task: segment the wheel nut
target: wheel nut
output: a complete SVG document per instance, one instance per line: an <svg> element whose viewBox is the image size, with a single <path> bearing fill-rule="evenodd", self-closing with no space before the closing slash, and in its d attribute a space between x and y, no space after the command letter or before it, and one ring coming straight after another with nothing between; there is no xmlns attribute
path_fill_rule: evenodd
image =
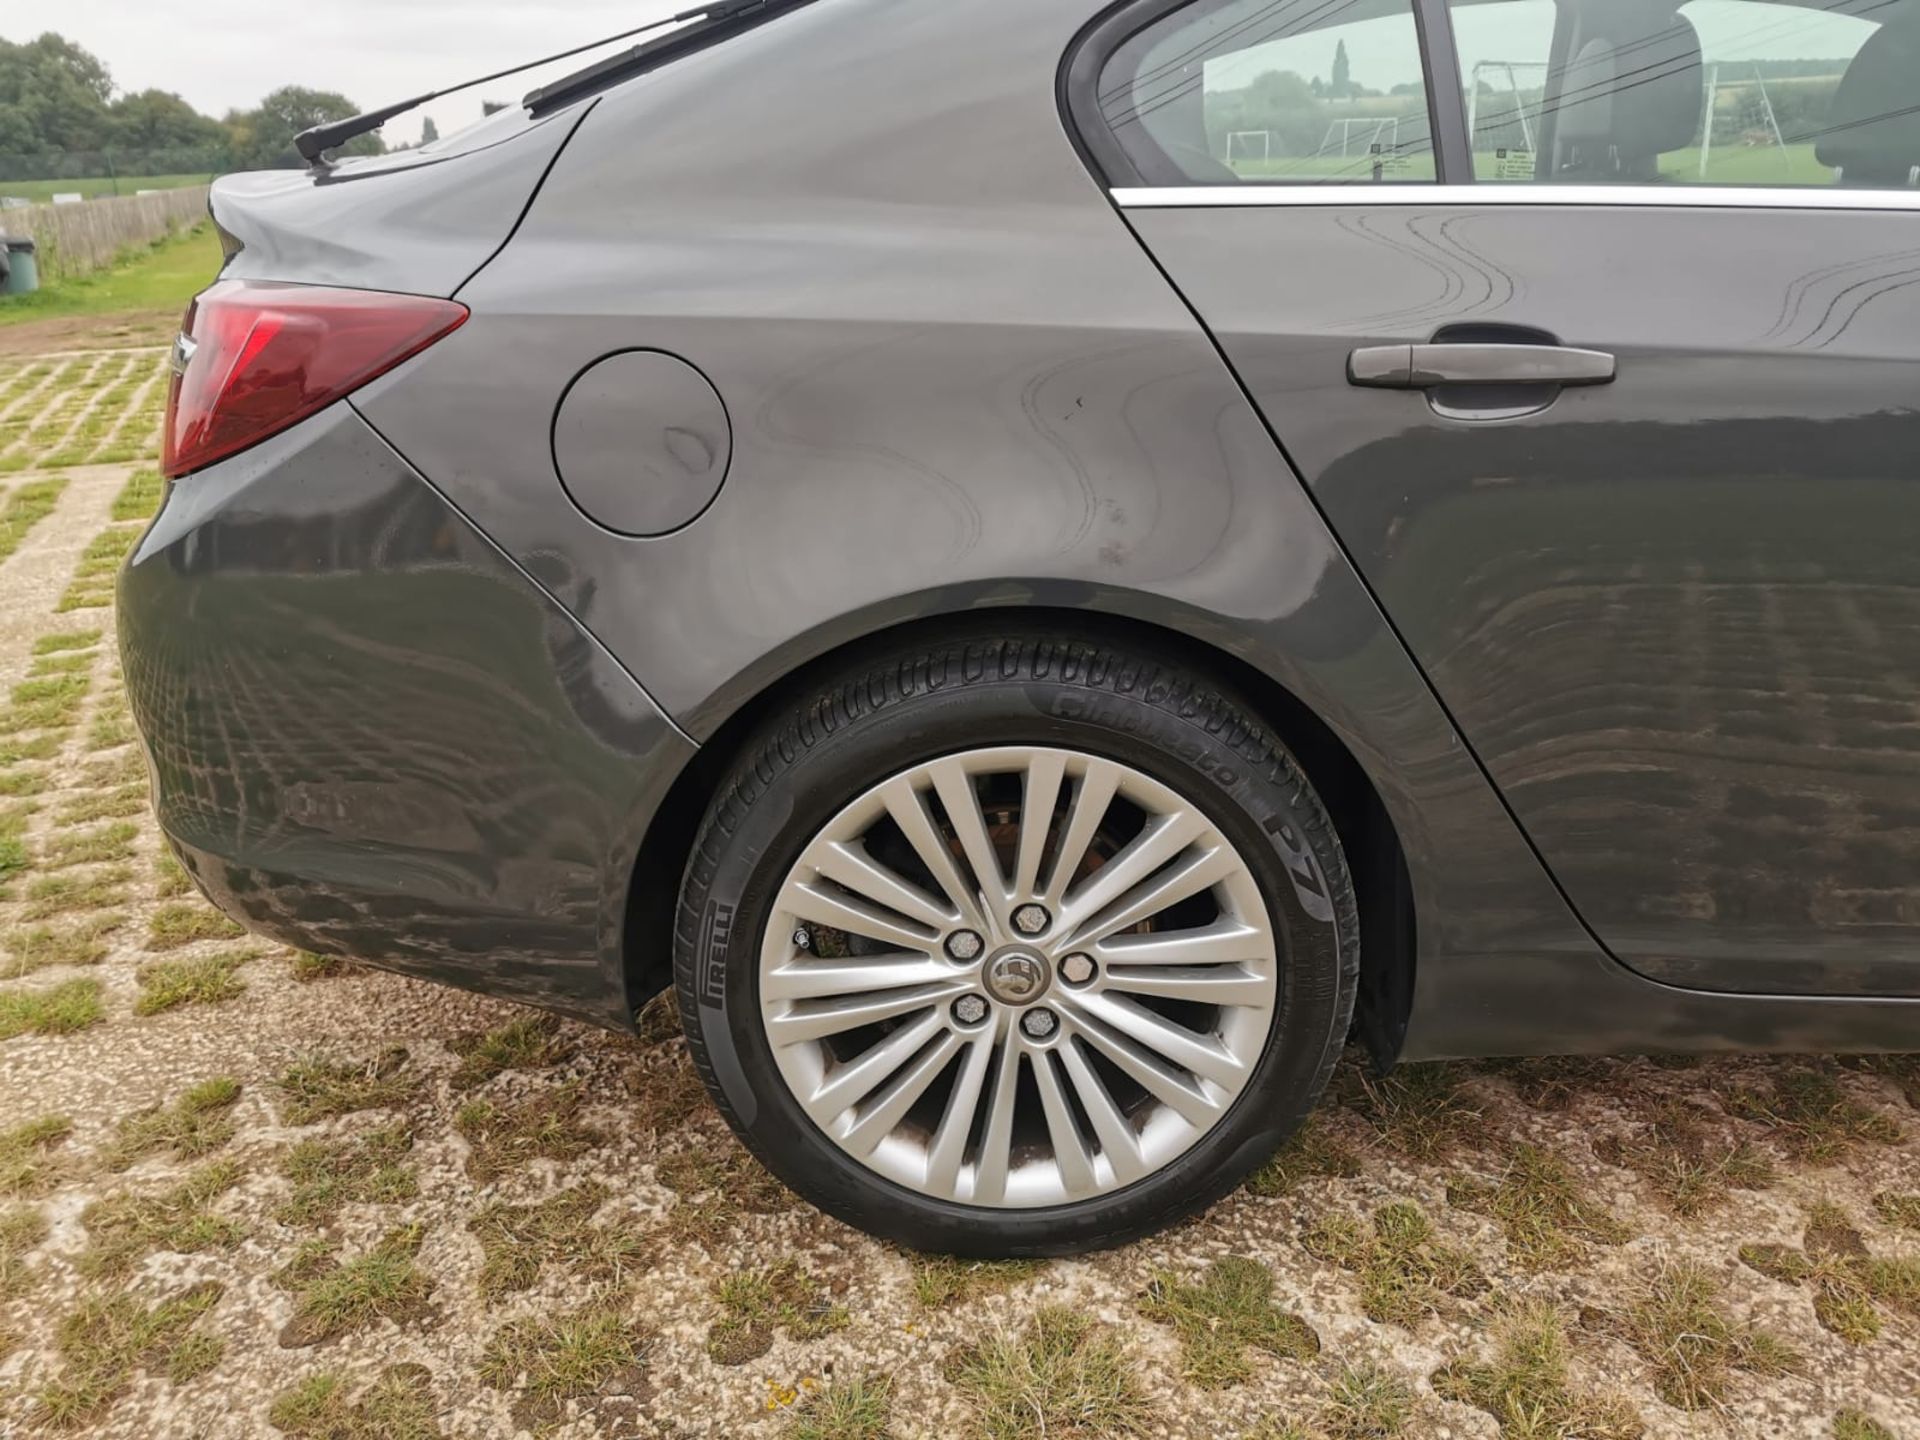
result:
<svg viewBox="0 0 1920 1440"><path fill-rule="evenodd" d="M975 995L965 995L958 998L953 1004L952 1013L957 1022L964 1025L977 1025L987 1016L987 1003L982 997Z"/></svg>
<svg viewBox="0 0 1920 1440"><path fill-rule="evenodd" d="M1045 1009L1035 1009L1028 1012L1021 1020L1022 1029L1029 1037L1038 1040L1047 1038L1054 1032L1057 1022L1052 1012Z"/></svg>
<svg viewBox="0 0 1920 1440"><path fill-rule="evenodd" d="M954 959L961 961L970 961L979 957L984 950L984 942L979 934L970 930L961 930L953 933L946 942L947 953Z"/></svg>
<svg viewBox="0 0 1920 1440"><path fill-rule="evenodd" d="M1062 978L1068 983L1077 985L1086 984L1093 978L1096 971L1095 963L1091 957L1085 954L1076 953L1068 956L1061 962L1060 971Z"/></svg>
<svg viewBox="0 0 1920 1440"><path fill-rule="evenodd" d="M1030 904L1019 907L1012 916L1015 927L1024 934L1035 935L1044 931L1050 922L1050 918L1046 909L1038 904Z"/></svg>

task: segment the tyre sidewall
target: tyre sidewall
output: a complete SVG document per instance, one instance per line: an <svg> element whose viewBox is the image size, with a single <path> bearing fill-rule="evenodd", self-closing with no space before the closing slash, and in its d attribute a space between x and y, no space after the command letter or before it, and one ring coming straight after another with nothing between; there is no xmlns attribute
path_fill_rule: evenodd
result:
<svg viewBox="0 0 1920 1440"><path fill-rule="evenodd" d="M1111 1244L1155 1229L1223 1194L1297 1129L1323 1087L1350 1017L1354 979L1346 870L1331 828L1298 772L1237 709L1178 680L1123 688L1089 665L1078 676L981 673L882 704L830 728L786 727L727 788L732 833L721 847L698 846L686 889L682 934L694 940L681 1001L689 1031L724 1108L760 1159L787 1183L848 1224L916 1248L990 1255L1061 1254ZM1071 1206L997 1210L939 1200L899 1186L860 1165L817 1129L781 1078L762 1023L759 994L760 950L779 890L807 842L860 793L926 760L993 745L1047 745L1089 753L1140 769L1203 810L1247 861L1266 899L1281 965L1273 1028L1254 1074L1231 1111L1176 1160L1124 1190ZM816 721L833 708L823 702L808 712Z"/></svg>

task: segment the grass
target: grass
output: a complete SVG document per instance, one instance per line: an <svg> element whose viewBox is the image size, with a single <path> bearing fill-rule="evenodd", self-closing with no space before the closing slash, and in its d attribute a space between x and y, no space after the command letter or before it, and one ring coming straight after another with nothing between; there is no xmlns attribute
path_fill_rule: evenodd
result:
<svg viewBox="0 0 1920 1440"><path fill-rule="evenodd" d="M1523 1440L1636 1440L1643 1433L1638 1415L1622 1400L1578 1390L1569 1377L1570 1352L1562 1313L1550 1302L1536 1299L1515 1301L1498 1315L1493 1327L1495 1354L1488 1363L1456 1362L1433 1374L1432 1381L1436 1393L1490 1413L1499 1423L1502 1435Z"/></svg>
<svg viewBox="0 0 1920 1440"><path fill-rule="evenodd" d="M1321 1217L1301 1240L1309 1253L1354 1272L1359 1277L1362 1310L1374 1321L1410 1327L1442 1310L1448 1298L1466 1298L1486 1289L1486 1279L1467 1251L1438 1242L1427 1214L1412 1202L1394 1202L1381 1206L1367 1226L1338 1211Z"/></svg>
<svg viewBox="0 0 1920 1440"><path fill-rule="evenodd" d="M709 1330L706 1345L708 1355L719 1365L735 1366L757 1358L770 1350L776 1329L796 1340L811 1340L845 1327L849 1318L845 1308L834 1302L823 1284L790 1259L768 1268L732 1272L718 1283L715 1292L724 1314Z"/></svg>
<svg viewBox="0 0 1920 1440"><path fill-rule="evenodd" d="M403 1048L394 1047L367 1061L338 1061L319 1056L302 1057L279 1076L275 1083L281 1095L281 1118L286 1125L301 1126L361 1110L400 1107L414 1093L413 1080L402 1073L408 1054Z"/></svg>
<svg viewBox="0 0 1920 1440"><path fill-rule="evenodd" d="M281 1174L292 1183L292 1194L275 1209L276 1219L287 1225L310 1226L331 1223L345 1204L393 1204L414 1198L419 1192L417 1176L406 1162L415 1138L411 1126L397 1124L377 1128L345 1141L304 1140L292 1146L281 1162Z"/></svg>
<svg viewBox="0 0 1920 1440"><path fill-rule="evenodd" d="M1833 1075L1822 1070L1798 1069L1778 1075L1769 1090L1737 1089L1727 1098L1730 1112L1768 1127L1769 1137L1797 1160L1824 1165L1843 1157L1864 1144L1895 1145L1902 1139L1902 1129L1892 1118L1855 1100Z"/></svg>
<svg viewBox="0 0 1920 1440"><path fill-rule="evenodd" d="M455 1129L470 1145L466 1168L470 1178L483 1182L517 1168L536 1158L572 1160L600 1143L601 1137L579 1120L584 1088L577 1081L538 1093L521 1102L497 1104L486 1100L469 1101L456 1112Z"/></svg>
<svg viewBox="0 0 1920 1440"><path fill-rule="evenodd" d="M82 1273L92 1276L124 1274L146 1255L157 1251L186 1254L234 1247L246 1235L239 1222L214 1214L209 1206L238 1183L243 1174L237 1161L224 1160L197 1167L178 1183L160 1192L122 1192L90 1204L81 1216L91 1243L78 1262Z"/></svg>
<svg viewBox="0 0 1920 1440"><path fill-rule="evenodd" d="M987 1294L997 1292L1035 1277L1046 1268L1046 1261L1026 1259L988 1261L933 1255L909 1256L914 1296L923 1308L931 1310L947 1309Z"/></svg>
<svg viewBox="0 0 1920 1440"><path fill-rule="evenodd" d="M83 674L64 674L24 680L11 687L8 705L0 713L0 734L12 734L20 731L69 728L77 721L79 710L90 688L90 676Z"/></svg>
<svg viewBox="0 0 1920 1440"><path fill-rule="evenodd" d="M97 645L103 636L99 629L87 629L51 633L38 638L33 647L33 655L40 656L88 649ZM52 483L65 484L61 481Z"/></svg>
<svg viewBox="0 0 1920 1440"><path fill-rule="evenodd" d="M581 1278L598 1282L624 1282L650 1248L642 1236L619 1224L595 1225L592 1221L611 1194L603 1186L588 1184L565 1189L543 1201L530 1205L489 1204L469 1224L470 1231L479 1239L484 1259L477 1285L482 1296L491 1298L532 1287L545 1264L566 1264Z"/></svg>
<svg viewBox="0 0 1920 1440"><path fill-rule="evenodd" d="M1197 1284L1189 1284L1166 1272L1155 1273L1138 1305L1141 1314L1149 1319L1172 1325L1181 1343L1183 1375L1192 1383L1210 1389L1241 1383L1255 1372L1248 1350L1257 1350L1276 1357L1310 1361L1320 1352L1319 1338L1303 1319L1273 1304L1274 1280L1267 1266L1243 1257L1226 1257L1212 1263Z"/></svg>
<svg viewBox="0 0 1920 1440"><path fill-rule="evenodd" d="M1885 1191L1875 1195L1872 1203L1877 1215L1887 1224L1920 1233L1920 1193L1904 1193Z"/></svg>
<svg viewBox="0 0 1920 1440"><path fill-rule="evenodd" d="M143 527L137 524L112 526L96 535L83 552L76 566L72 581L55 606L56 613L67 613L75 610L106 607L112 604L116 576L119 566L138 538Z"/></svg>
<svg viewBox="0 0 1920 1440"><path fill-rule="evenodd" d="M15 1206L0 1210L0 1303L10 1300L26 1291L29 1272L26 1263L26 1254L45 1241L51 1230L44 1215L37 1209Z"/></svg>
<svg viewBox="0 0 1920 1440"><path fill-rule="evenodd" d="M892 1402L892 1380L885 1376L868 1376L835 1381L806 1400L797 1410L784 1431L785 1440L889 1440Z"/></svg>
<svg viewBox="0 0 1920 1440"><path fill-rule="evenodd" d="M216 1077L192 1086L170 1105L153 1105L118 1122L115 1138L106 1148L101 1159L109 1170L122 1171L144 1158L163 1151L182 1161L198 1160L229 1143L235 1131L230 1112L241 1096L241 1085L228 1077Z"/></svg>
<svg viewBox="0 0 1920 1440"><path fill-rule="evenodd" d="M203 223L183 233L159 241L108 268L87 274L50 281L33 294L0 298L0 326L34 320L158 310L181 312L193 296L213 281L222 263L221 245L211 223Z"/></svg>
<svg viewBox="0 0 1920 1440"><path fill-rule="evenodd" d="M1895 1432L1859 1410L1849 1408L1838 1412L1834 1418L1832 1430L1833 1440L1898 1440Z"/></svg>
<svg viewBox="0 0 1920 1440"><path fill-rule="evenodd" d="M435 1419L436 1407L430 1386L431 1372L420 1365L397 1365L386 1368L357 1400L349 1398L347 1382L331 1371L312 1375L274 1397L267 1419L273 1427L298 1440L441 1440L443 1433Z"/></svg>
<svg viewBox="0 0 1920 1440"><path fill-rule="evenodd" d="M525 1316L508 1322L488 1342L479 1365L480 1380L496 1390L523 1389L525 1402L515 1416L542 1427L561 1418L569 1401L589 1397L617 1378L635 1371L644 1363L646 1332L614 1302L602 1296L559 1316Z"/></svg>
<svg viewBox="0 0 1920 1440"><path fill-rule="evenodd" d="M1643 1177L1677 1217L1694 1218L1722 1205L1733 1190L1767 1189L1774 1181L1774 1170L1764 1151L1746 1141L1717 1133L1706 1111L1682 1101L1666 1101L1655 1107L1645 1130L1628 1137L1608 1136L1596 1141L1595 1152L1605 1162L1630 1169Z"/></svg>
<svg viewBox="0 0 1920 1440"><path fill-rule="evenodd" d="M26 1032L46 1037L70 1034L99 1022L103 1018L102 987L99 981L91 978L68 981L45 990L0 990L0 1040L11 1039Z"/></svg>
<svg viewBox="0 0 1920 1440"><path fill-rule="evenodd" d="M244 928L203 902L185 902L164 905L154 912L149 921L146 948L150 951L166 951L209 940L234 938L245 933Z"/></svg>
<svg viewBox="0 0 1920 1440"><path fill-rule="evenodd" d="M122 522L149 519L157 512L164 486L160 472L153 468L141 468L132 474L112 502L110 518L115 522Z"/></svg>
<svg viewBox="0 0 1920 1440"><path fill-rule="evenodd" d="M1269 1198L1292 1195L1304 1180L1311 1177L1351 1178L1360 1172L1359 1160L1352 1149L1332 1134L1325 1116L1317 1113L1264 1165L1249 1178L1245 1188L1254 1195Z"/></svg>
<svg viewBox="0 0 1920 1440"><path fill-rule="evenodd" d="M729 1135L698 1138L693 1145L657 1157L654 1170L659 1181L682 1198L669 1214L666 1228L678 1240L711 1245L749 1214L773 1214L792 1208L797 1202L793 1194Z"/></svg>
<svg viewBox="0 0 1920 1440"><path fill-rule="evenodd" d="M141 990L134 1003L134 1014L147 1017L187 1005L211 1005L239 997L247 987L236 975L242 965L258 957L258 951L242 950L188 958L148 962L135 972Z"/></svg>
<svg viewBox="0 0 1920 1440"><path fill-rule="evenodd" d="M173 854L163 851L155 856L153 864L155 898L163 900L173 899L192 893L193 887L191 879L179 861Z"/></svg>
<svg viewBox="0 0 1920 1440"><path fill-rule="evenodd" d="M1360 1075L1357 1107L1388 1145L1415 1160L1431 1161L1449 1154L1482 1133L1481 1113L1463 1090L1464 1073L1460 1066L1430 1063L1401 1066L1383 1079Z"/></svg>
<svg viewBox="0 0 1920 1440"><path fill-rule="evenodd" d="M305 984L341 977L353 973L355 966L341 957L298 952L290 958L290 974L295 981Z"/></svg>
<svg viewBox="0 0 1920 1440"><path fill-rule="evenodd" d="M63 742L58 734L40 734L26 737L11 737L0 740L0 766L10 767L25 761L37 761L49 759L59 751Z"/></svg>
<svg viewBox="0 0 1920 1440"><path fill-rule="evenodd" d="M220 1342L194 1327L221 1297L223 1287L210 1283L191 1287L149 1307L136 1294L123 1290L85 1295L61 1320L55 1332L55 1344L64 1363L60 1371L38 1389L33 1418L46 1429L74 1431L87 1426L128 1390L139 1371L164 1375L172 1384L183 1384L206 1373L222 1358Z"/></svg>
<svg viewBox="0 0 1920 1440"><path fill-rule="evenodd" d="M1614 1246L1627 1240L1631 1233L1602 1206L1585 1198L1583 1185L1558 1155L1537 1146L1518 1144L1511 1150L1506 1170L1492 1184L1461 1178L1448 1186L1448 1203L1495 1218L1505 1232L1509 1254L1517 1263L1535 1271L1569 1265L1584 1255L1584 1241Z"/></svg>
<svg viewBox="0 0 1920 1440"><path fill-rule="evenodd" d="M1724 1403L1738 1371L1773 1378L1796 1371L1800 1363L1796 1353L1771 1333L1733 1322L1720 1307L1722 1286L1704 1267L1690 1261L1673 1263L1649 1280L1641 1296L1622 1312L1602 1323L1639 1353L1652 1369L1656 1392L1666 1403L1682 1410L1697 1411Z"/></svg>
<svg viewBox="0 0 1920 1440"><path fill-rule="evenodd" d="M138 826L129 821L116 821L88 830L56 835L48 842L45 859L46 866L57 869L75 865L114 862L130 858L139 832Z"/></svg>
<svg viewBox="0 0 1920 1440"><path fill-rule="evenodd" d="M132 872L122 865L80 874L67 873L39 876L28 886L21 919L40 920L59 915L116 908L125 904L128 898L125 886Z"/></svg>
<svg viewBox="0 0 1920 1440"><path fill-rule="evenodd" d="M0 1131L0 1196L38 1195L49 1188L58 1170L52 1153L72 1134L72 1122L65 1115L49 1114Z"/></svg>
<svg viewBox="0 0 1920 1440"><path fill-rule="evenodd" d="M1155 1417L1138 1383L1138 1367L1111 1332L1081 1313L1060 1305L1036 1310L1023 1334L999 1333L954 1355L947 1366L947 1376L973 1408L976 1430L983 1440L1040 1440L1044 1437L1126 1437L1147 1434Z"/></svg>
<svg viewBox="0 0 1920 1440"><path fill-rule="evenodd" d="M1813 1288L1815 1313L1822 1326L1849 1344L1864 1345L1880 1337L1883 1327L1882 1305L1920 1315L1920 1256L1874 1257L1850 1219L1836 1206L1822 1201L1810 1209L1801 1249L1775 1244L1743 1244L1739 1252L1743 1264L1777 1282Z"/></svg>
<svg viewBox="0 0 1920 1440"><path fill-rule="evenodd" d="M1334 1381L1321 1417L1322 1427L1331 1440L1389 1440L1404 1433L1414 1414L1415 1395L1404 1379L1376 1365L1365 1363L1344 1367Z"/></svg>
<svg viewBox="0 0 1920 1440"><path fill-rule="evenodd" d="M403 1324L422 1317L435 1284L414 1262L424 1238L424 1228L416 1224L390 1230L371 1248L350 1260L339 1260L334 1241L316 1240L304 1243L290 1263L275 1275L275 1283L294 1294L294 1315L282 1336L283 1345L298 1347L314 1345L363 1329L383 1320Z"/></svg>
<svg viewBox="0 0 1920 1440"><path fill-rule="evenodd" d="M126 923L120 915L109 914L56 927L44 925L17 928L9 932L5 941L6 959L0 962L0 978L17 978L46 968L95 965L104 959L109 950L107 938Z"/></svg>
<svg viewBox="0 0 1920 1440"><path fill-rule="evenodd" d="M451 1080L457 1089L473 1088L509 1070L548 1068L570 1058L574 1046L559 1035L559 1022L549 1015L527 1015L485 1034L465 1036L455 1040L451 1047L462 1059Z"/></svg>
<svg viewBox="0 0 1920 1440"><path fill-rule="evenodd" d="M49 479L23 485L11 493L0 508L0 561L7 559L17 550L29 532L54 509L68 482L63 479Z"/></svg>
<svg viewBox="0 0 1920 1440"><path fill-rule="evenodd" d="M61 825L75 825L102 819L122 818L145 814L148 810L148 786L142 782L75 796L56 811L54 820Z"/></svg>
<svg viewBox="0 0 1920 1440"><path fill-rule="evenodd" d="M112 749L129 743L137 737L131 714L123 698L110 703L105 701L97 708L89 725L87 735L87 747L94 751Z"/></svg>

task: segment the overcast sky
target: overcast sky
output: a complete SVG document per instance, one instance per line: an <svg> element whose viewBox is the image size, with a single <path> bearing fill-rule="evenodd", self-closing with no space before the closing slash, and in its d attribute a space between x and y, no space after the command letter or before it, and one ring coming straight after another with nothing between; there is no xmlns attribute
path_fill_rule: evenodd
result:
<svg viewBox="0 0 1920 1440"><path fill-rule="evenodd" d="M13 10L0 23L0 36L23 41L44 30L56 30L101 57L121 90L162 89L179 93L202 111L218 117L233 107L250 107L269 91L285 84L340 91L365 109L532 59L687 8L691 0L316 0L65 0L64 4ZM543 77L536 72L434 103L427 110L445 135L479 117L481 98L516 100ZM418 139L419 116L404 116L385 131L390 143ZM582 57L545 74L560 74L592 57Z"/></svg>

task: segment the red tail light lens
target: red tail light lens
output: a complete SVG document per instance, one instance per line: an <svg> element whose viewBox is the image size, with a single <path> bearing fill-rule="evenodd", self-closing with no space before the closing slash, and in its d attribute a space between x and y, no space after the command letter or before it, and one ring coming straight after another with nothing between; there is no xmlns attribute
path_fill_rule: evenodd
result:
<svg viewBox="0 0 1920 1440"><path fill-rule="evenodd" d="M314 286L225 280L203 293L188 310L175 358L166 419L163 469L172 479L231 456L300 421L364 385L457 329L469 317L467 307L446 299Z"/></svg>

